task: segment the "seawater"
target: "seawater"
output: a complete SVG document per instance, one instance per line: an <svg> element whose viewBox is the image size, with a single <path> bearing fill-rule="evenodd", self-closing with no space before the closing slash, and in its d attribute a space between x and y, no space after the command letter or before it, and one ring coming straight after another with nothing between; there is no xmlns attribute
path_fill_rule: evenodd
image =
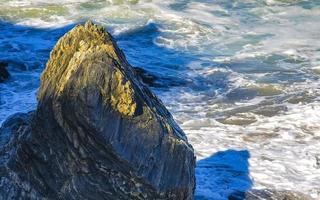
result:
<svg viewBox="0 0 320 200"><path fill-rule="evenodd" d="M132 65L143 69L157 79L152 89L166 105L187 135L197 154L197 163L196 174L197 180L196 199L227 199L231 193L253 189L293 190L310 195L316 199L320 199L320 105L319 101L320 85L320 0L230 0L200 1L179 0L175 1L103 0L61 0L49 2L45 0L0 0L0 60L8 61L11 78L8 82L0 85L0 124L11 114L36 109L36 93L39 86L39 77L44 68L51 49L59 38L76 24L90 19L104 26L113 34Z"/></svg>

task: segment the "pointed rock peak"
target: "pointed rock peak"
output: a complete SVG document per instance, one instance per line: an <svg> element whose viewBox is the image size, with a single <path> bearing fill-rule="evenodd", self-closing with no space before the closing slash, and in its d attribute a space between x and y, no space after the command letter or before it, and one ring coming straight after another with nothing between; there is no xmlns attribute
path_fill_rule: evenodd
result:
<svg viewBox="0 0 320 200"><path fill-rule="evenodd" d="M85 72L89 72L81 75L85 77L77 77L79 81L75 84L79 90L87 84L93 84L95 78L100 78L93 76L98 76L103 74L90 74L89 71L93 70L98 65L94 65L89 61L99 62L103 62L103 59L109 60L110 64L114 66L114 72L110 73L114 77L108 77L113 80L114 91L111 95L111 103L117 110L125 115L131 116L134 114L136 105L134 101L134 92L131 85L132 85L124 76L123 71L128 65L121 50L117 46L112 37L102 26L95 25L90 20L83 25L78 25L62 37L52 51L45 70L42 75L41 80L41 86L38 95L38 99L41 105L48 97L61 96L64 92L65 88L75 75L74 72L82 70L78 68L84 67ZM107 69L108 65L100 65L100 67ZM132 77L132 69L126 69L131 75ZM107 95L102 91L103 96Z"/></svg>
<svg viewBox="0 0 320 200"><path fill-rule="evenodd" d="M112 37L103 27L88 22L84 25L78 25L63 36L57 43L52 51L46 67L41 77L41 84L38 94L38 106L35 114L12 118L2 130L15 136L3 151L5 156L0 158L0 169L7 169L0 174L4 177L0 183L0 197L18 199L135 199L192 200L195 186L195 158L193 148L188 142L186 136L173 119L169 112L162 103L141 81L137 76ZM10 163L9 167L1 163Z"/></svg>
<svg viewBox="0 0 320 200"><path fill-rule="evenodd" d="M85 24L85 28L88 29L90 29L92 27L98 27L90 20L88 20Z"/></svg>

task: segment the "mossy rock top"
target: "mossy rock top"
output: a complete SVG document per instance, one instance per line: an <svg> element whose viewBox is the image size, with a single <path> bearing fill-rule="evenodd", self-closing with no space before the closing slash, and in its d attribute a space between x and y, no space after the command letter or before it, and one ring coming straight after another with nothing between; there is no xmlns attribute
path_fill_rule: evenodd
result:
<svg viewBox="0 0 320 200"><path fill-rule="evenodd" d="M51 53L46 69L42 75L41 80L42 84L38 94L38 100L40 101L47 96L52 96L52 93L58 93L54 95L62 94L66 85L73 74L78 68L84 60L88 58L90 54L105 54L120 65L126 66L127 64L121 51L117 47L111 35L102 27L94 24L90 20L84 25L78 25L60 39ZM130 81L126 80L124 76L120 70L116 70L114 77L115 81L117 81L115 89L111 96L111 103L115 109L124 115L131 116L135 113L136 104L134 98L134 93ZM79 89L85 85L81 84ZM86 79L89 77L84 77L82 78Z"/></svg>

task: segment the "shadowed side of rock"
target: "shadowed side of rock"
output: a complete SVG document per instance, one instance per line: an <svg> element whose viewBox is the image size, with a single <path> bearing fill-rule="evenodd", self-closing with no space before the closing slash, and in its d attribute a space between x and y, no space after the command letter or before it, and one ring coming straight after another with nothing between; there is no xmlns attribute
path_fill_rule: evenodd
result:
<svg viewBox="0 0 320 200"><path fill-rule="evenodd" d="M88 22L84 26L80 25L76 27L60 39L53 50L41 79L41 84L38 94L38 109L33 113L14 116L6 121L0 131L0 168L0 194L3 198L60 199L192 199L195 185L194 169L195 165L195 158L192 146L188 142L186 137L162 103L137 77L133 69L128 63L110 34L100 27Z"/></svg>

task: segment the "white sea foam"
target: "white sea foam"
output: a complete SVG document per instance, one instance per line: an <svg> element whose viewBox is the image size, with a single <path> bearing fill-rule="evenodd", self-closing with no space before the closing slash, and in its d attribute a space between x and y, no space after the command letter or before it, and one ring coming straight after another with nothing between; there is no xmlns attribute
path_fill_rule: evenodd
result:
<svg viewBox="0 0 320 200"><path fill-rule="evenodd" d="M187 106L183 106L186 100L182 97L175 102L182 102L180 106L173 105L170 107L183 129L187 134L197 153L197 160L204 159L219 151L224 151L228 149L247 150L250 152L249 166L250 176L254 184L254 188L270 188L287 190L287 189L303 191L315 198L319 198L320 190L317 183L320 181L320 168L317 159L320 156L318 150L320 147L319 134L320 136L320 116L318 111L320 108L319 102L307 104L288 105L288 111L272 117L266 117L255 115L257 121L247 126L227 125L218 122L212 118L205 117L205 113L209 110L211 106L213 110L217 110L216 105L210 105L204 106L201 102ZM223 187L208 193L207 187L213 186L207 183L207 185L198 185L198 194L210 197L224 191ZM196 102L196 98L189 95L184 95L188 102ZM220 176L219 171L213 171L216 176ZM225 177L225 179L232 180L232 177ZM199 174L199 176L208 176L205 174ZM200 170L200 172L206 173L207 171ZM214 179L211 184L216 184Z"/></svg>

